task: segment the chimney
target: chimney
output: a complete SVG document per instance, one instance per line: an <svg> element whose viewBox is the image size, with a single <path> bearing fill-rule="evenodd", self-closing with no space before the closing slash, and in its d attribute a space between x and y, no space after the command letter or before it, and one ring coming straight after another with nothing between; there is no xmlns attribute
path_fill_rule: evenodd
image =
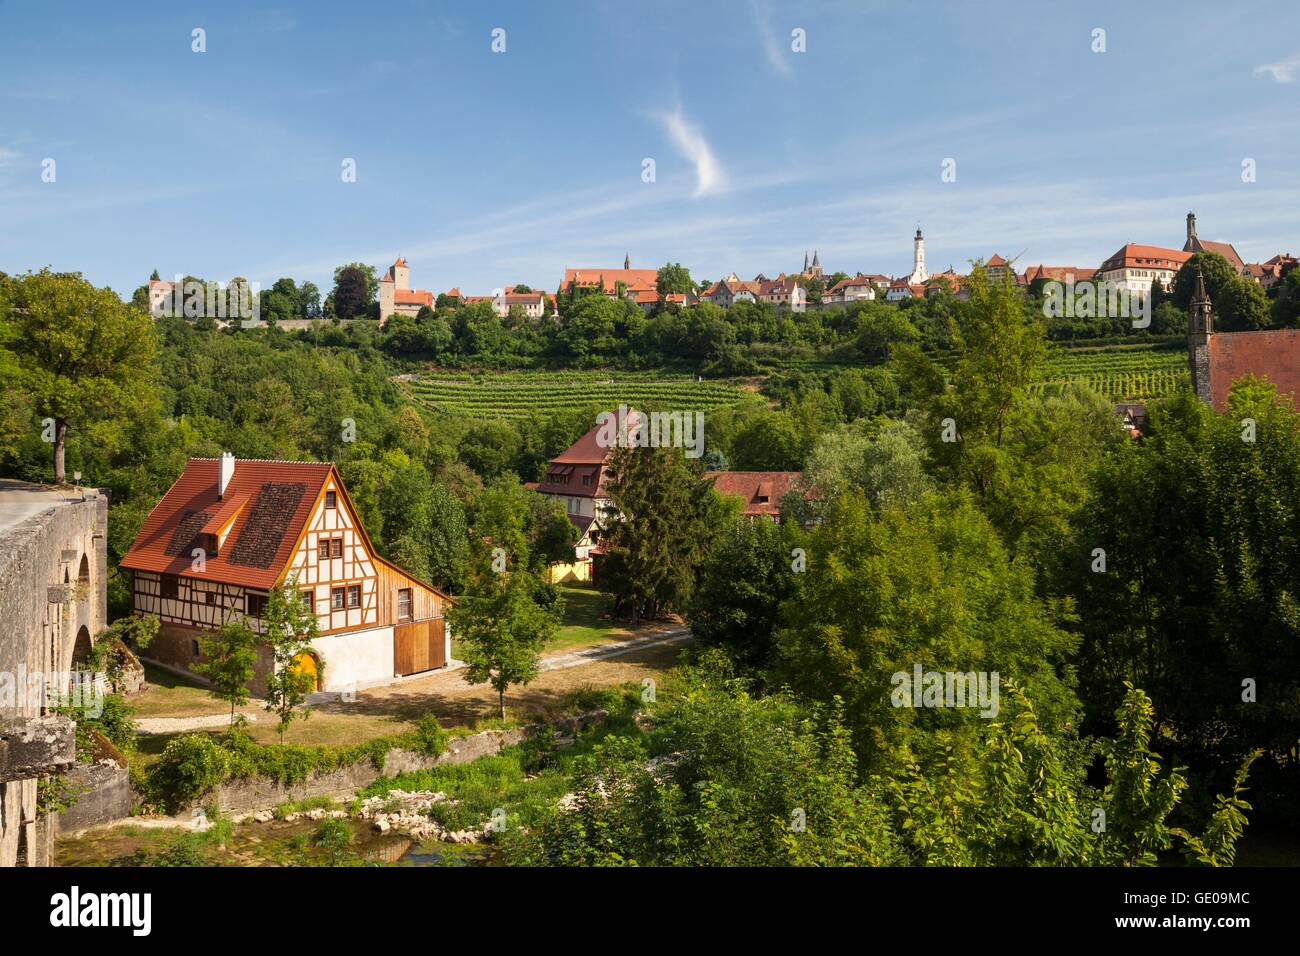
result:
<svg viewBox="0 0 1300 956"><path fill-rule="evenodd" d="M228 452L224 452L219 461L218 490L218 497L223 499L230 482L233 477L235 466L235 460L234 455Z"/></svg>

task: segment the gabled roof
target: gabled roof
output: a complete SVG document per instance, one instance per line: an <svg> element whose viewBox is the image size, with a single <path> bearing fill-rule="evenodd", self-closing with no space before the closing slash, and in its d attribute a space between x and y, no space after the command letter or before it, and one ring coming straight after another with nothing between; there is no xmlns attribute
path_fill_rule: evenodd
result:
<svg viewBox="0 0 1300 956"><path fill-rule="evenodd" d="M324 485L334 468L332 463L238 459L224 499L217 498L219 459L191 458L185 469L144 521L141 531L119 565L128 569L181 575L260 589L272 588L281 577ZM225 546L215 555L207 555L203 573L192 570L192 549L206 546L200 538L206 529L222 521L224 511L237 510Z"/></svg>
<svg viewBox="0 0 1300 956"><path fill-rule="evenodd" d="M604 292L611 295L616 293L618 283L623 283L631 292L657 288L658 272L654 269L566 268L563 283L566 287L572 284L597 286Z"/></svg>
<svg viewBox="0 0 1300 956"><path fill-rule="evenodd" d="M1003 266L1007 265L1007 260L995 253L986 263L985 265L990 267Z"/></svg>
<svg viewBox="0 0 1300 956"><path fill-rule="evenodd" d="M751 516L756 515L776 516L780 514L781 501L790 490L800 487L803 475L799 472L775 472L718 471L705 473L704 478L711 481L719 494L741 498L745 502L743 514ZM805 497L811 497L805 488Z"/></svg>
<svg viewBox="0 0 1300 956"><path fill-rule="evenodd" d="M1190 258L1191 253L1169 248L1131 243L1127 243L1102 264L1101 270L1129 267L1150 266L1177 269Z"/></svg>
<svg viewBox="0 0 1300 956"><path fill-rule="evenodd" d="M224 498L217 497L219 459L190 458L185 469L146 518L138 536L118 565L133 570L170 574L268 591L281 581L331 474L342 501L356 518L356 509L333 463L237 459ZM450 602L453 598L380 555L358 518L356 528L372 560L398 572ZM207 554L202 572L192 568L192 549L204 546L201 537L230 523L226 544L215 554Z"/></svg>
<svg viewBox="0 0 1300 956"><path fill-rule="evenodd" d="M567 449L552 459L552 464L602 464L606 459L612 448L602 446L597 442L601 431L601 425L597 424ZM635 407L624 410L613 410L618 428L634 429L642 415Z"/></svg>

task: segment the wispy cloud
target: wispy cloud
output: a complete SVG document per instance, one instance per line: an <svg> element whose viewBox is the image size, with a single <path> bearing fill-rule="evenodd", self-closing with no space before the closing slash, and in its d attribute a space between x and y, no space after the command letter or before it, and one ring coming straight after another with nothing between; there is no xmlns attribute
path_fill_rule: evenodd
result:
<svg viewBox="0 0 1300 956"><path fill-rule="evenodd" d="M677 150L689 161L694 164L696 173L696 188L693 195L697 198L714 193L722 189L726 182L725 173L700 129L685 118L679 109L670 114L661 114L659 118Z"/></svg>
<svg viewBox="0 0 1300 956"><path fill-rule="evenodd" d="M1296 54L1279 62L1256 66L1253 71L1253 75L1257 78L1268 76L1278 83L1287 84L1295 82L1300 75L1300 54Z"/></svg>
<svg viewBox="0 0 1300 956"><path fill-rule="evenodd" d="M790 63L771 23L767 4L758 0L751 0L751 8L753 12L753 20L758 31L761 44L768 61L774 70L784 76L790 76L792 72Z"/></svg>

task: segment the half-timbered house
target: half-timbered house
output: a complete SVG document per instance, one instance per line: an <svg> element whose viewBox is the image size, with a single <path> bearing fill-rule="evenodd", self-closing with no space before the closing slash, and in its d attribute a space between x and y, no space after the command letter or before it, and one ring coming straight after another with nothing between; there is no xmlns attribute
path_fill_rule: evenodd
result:
<svg viewBox="0 0 1300 956"><path fill-rule="evenodd" d="M199 640L228 620L244 617L256 631L270 590L289 583L316 613L320 636L312 643L312 656L299 665L320 674L320 690L346 692L445 666L450 659L450 637L443 614L451 598L378 555L333 463L239 460L228 454L219 459L193 459L148 517L120 566L132 571L134 612L158 616L162 625L147 654L160 663L188 670L202 659ZM269 645L260 647L254 689L262 689L273 662Z"/></svg>

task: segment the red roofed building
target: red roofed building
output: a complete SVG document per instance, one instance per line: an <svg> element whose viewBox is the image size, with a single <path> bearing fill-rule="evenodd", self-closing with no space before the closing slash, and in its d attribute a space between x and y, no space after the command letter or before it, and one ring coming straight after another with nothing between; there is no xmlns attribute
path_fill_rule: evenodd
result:
<svg viewBox="0 0 1300 956"><path fill-rule="evenodd" d="M333 463L244 460L225 455L220 459L193 459L150 514L120 566L133 572L133 608L136 614L158 616L162 626L148 653L164 665L187 670L202 659L198 642L228 620L247 619L256 632L270 590L290 583L316 613L321 636L313 644L312 659L301 664L323 675L322 691L344 691L386 683L397 677L447 665L450 640L443 617L451 598L381 557L368 537ZM254 689L260 692L273 664L268 646L260 647Z"/></svg>
<svg viewBox="0 0 1300 956"><path fill-rule="evenodd" d="M740 498L744 502L743 515L752 518L764 518L777 522L781 520L781 502L788 492L798 489L802 490L802 474L798 472L767 472L719 471L705 473L705 479L712 481L715 488L721 495ZM810 497L805 489L805 497Z"/></svg>
<svg viewBox="0 0 1300 956"><path fill-rule="evenodd" d="M405 260L400 256L379 281L378 289L380 328L384 326L391 315L398 314L415 317L423 306L433 308L435 301L434 293L423 290L411 290L409 280L409 268Z"/></svg>
<svg viewBox="0 0 1300 956"><path fill-rule="evenodd" d="M1055 266L1039 264L1027 267L1024 275L1026 287L1040 279L1065 283L1089 281L1093 279L1096 273L1096 269L1071 266Z"/></svg>
<svg viewBox="0 0 1300 956"><path fill-rule="evenodd" d="M604 524L612 515L612 502L605 487L606 461L613 447L601 444L602 426L598 424L565 450L550 460L542 480L532 487L541 494L563 501L570 520L578 530L579 538L575 546L576 562L571 568L563 569L556 579L566 579L571 575L580 580L589 580L591 575L591 554L598 549ZM636 408L613 412L618 433L634 430L642 416Z"/></svg>
<svg viewBox="0 0 1300 956"><path fill-rule="evenodd" d="M727 309L735 302L740 301L757 302L761 294L760 283L741 281L733 271L731 275L715 283L700 296L701 301L710 302Z"/></svg>
<svg viewBox="0 0 1300 956"><path fill-rule="evenodd" d="M585 289L598 291L612 298L617 296L620 283L628 293L657 290L658 273L656 269L625 269L577 268L566 268L561 290L570 294Z"/></svg>
<svg viewBox="0 0 1300 956"><path fill-rule="evenodd" d="M1186 241L1182 251L1192 254L1199 252L1213 252L1222 255L1232 266L1239 275L1247 272L1245 264L1231 243L1204 241L1198 238L1196 232L1196 221L1194 213L1188 212L1186 223Z"/></svg>
<svg viewBox="0 0 1300 956"><path fill-rule="evenodd" d="M1293 401L1300 396L1300 329L1290 329L1221 333L1214 332L1212 305L1204 287L1203 279L1198 271L1194 295L1189 305L1188 349L1193 388L1198 397L1220 412L1227 410L1229 390L1234 382L1248 374L1267 380L1276 386L1279 399Z"/></svg>
<svg viewBox="0 0 1300 956"><path fill-rule="evenodd" d="M1193 253L1168 248L1128 243L1101 264L1094 277L1100 280L1111 282L1124 289L1146 293L1150 291L1153 281L1158 279L1165 287L1169 286L1178 271Z"/></svg>

